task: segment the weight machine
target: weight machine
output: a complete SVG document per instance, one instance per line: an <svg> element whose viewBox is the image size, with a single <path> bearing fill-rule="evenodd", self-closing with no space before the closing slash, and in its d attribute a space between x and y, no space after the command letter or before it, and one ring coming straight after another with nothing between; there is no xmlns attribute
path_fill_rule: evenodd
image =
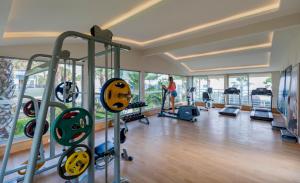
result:
<svg viewBox="0 0 300 183"><path fill-rule="evenodd" d="M112 33L108 30L101 30L98 26L91 27L91 35L88 35L73 31L68 31L61 34L56 40L52 56L41 54L34 55L29 60L23 86L20 93L15 117L9 138L7 142L0 173L0 182L3 182L5 176L12 173L11 171L6 171L8 161L14 137L14 133L19 115L23 98L30 98L33 102L36 115L37 113L36 124L32 144L29 157L28 164L23 166L18 169L12 170L15 172L22 169L26 169L25 176L18 179L20 181L24 180L25 183L32 183L35 175L58 166L54 165L36 170L42 159L39 155L43 146L41 142L48 110L51 106L50 115L50 122L54 120L54 124L50 124L51 131L50 142L50 147L55 145L54 139L60 144L65 146L70 145L71 147L62 154L55 154L55 149L50 148L50 157L44 159L44 162L59 157L63 159L64 156L68 157L69 153L75 153L91 157L89 160L89 164L84 167L83 172L73 177L70 174L70 179L76 178L76 182L86 181L90 183L95 182L95 162L94 158L95 138L94 134L95 128L94 104L95 90L95 56L105 55L105 63L107 67L107 53L115 54L113 58L114 64L114 78L120 78L120 53L121 49L130 50L130 47L112 42ZM61 50L66 39L71 37L80 38L86 41L88 46L88 56L77 59L71 59L74 64L74 69L77 61L86 60L88 74L87 89L87 98L89 102L86 110L82 108L76 108L66 109L66 106L61 103L54 101L54 96L53 92L58 65L61 59L65 57L67 52ZM31 75L39 73L44 71L48 71L48 75L45 90L43 94L43 98L39 106L38 101L31 97L24 95L28 78ZM120 116L119 112L124 109L115 110L114 117L114 183L121 183L120 166ZM56 127L63 125L61 121L71 120L80 129L87 129L84 135L78 140L73 141L74 135L80 135L72 133L70 137L65 139L64 133L59 132ZM32 68L32 62L39 57L51 58L51 61L36 67ZM95 54L95 44L98 43L105 45L105 50ZM55 111L54 113L52 107L58 107L64 111L55 119ZM75 110L79 115L73 118L65 119L66 115ZM86 137L89 145L77 144L85 140ZM106 119L106 143L107 141L107 129L108 125ZM77 152L76 149L86 149L86 151ZM106 163L106 183L107 181L107 161ZM76 92L76 87L72 87L75 94ZM68 160L66 160L65 167L68 166ZM58 139L53 135L58 133ZM64 101L66 95L63 90ZM109 147L105 147L106 152ZM73 79L76 77L73 73ZM73 99L76 96L72 95ZM75 162L82 163L80 161ZM76 131L76 129L71 129Z"/></svg>

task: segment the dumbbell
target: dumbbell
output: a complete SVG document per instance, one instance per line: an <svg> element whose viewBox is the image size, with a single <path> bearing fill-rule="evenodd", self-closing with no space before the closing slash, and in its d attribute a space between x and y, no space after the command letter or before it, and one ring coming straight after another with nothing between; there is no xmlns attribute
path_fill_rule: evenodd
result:
<svg viewBox="0 0 300 183"><path fill-rule="evenodd" d="M134 103L133 104L133 108L137 108L138 106L136 102Z"/></svg>

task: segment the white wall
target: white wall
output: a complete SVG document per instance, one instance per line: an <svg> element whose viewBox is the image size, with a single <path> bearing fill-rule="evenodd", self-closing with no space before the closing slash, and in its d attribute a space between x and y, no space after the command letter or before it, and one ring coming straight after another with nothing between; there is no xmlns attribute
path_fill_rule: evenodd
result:
<svg viewBox="0 0 300 183"><path fill-rule="evenodd" d="M277 104L278 92L280 76L280 72L290 65L294 65L300 62L300 26L296 26L294 27L288 28L276 31L275 31L273 39L273 43L271 53L271 67L274 69L278 70L278 72L272 72L272 88L274 97L273 104L274 108Z"/></svg>
<svg viewBox="0 0 300 183"><path fill-rule="evenodd" d="M277 108L278 93L279 87L280 73L279 71L276 71L271 73L272 75L272 84L273 100L273 108Z"/></svg>
<svg viewBox="0 0 300 183"><path fill-rule="evenodd" d="M272 67L277 68L277 70L284 70L287 66L291 65L295 65L295 64L300 62L300 26L279 30L274 33L273 44L272 48L271 61Z"/></svg>
<svg viewBox="0 0 300 183"><path fill-rule="evenodd" d="M146 56L148 57L143 56L141 52L132 50L133 51L126 52L128 51L123 51L121 55L121 68L123 69L132 70L136 70L144 72L148 72L163 73L168 74L185 75L185 72L180 68L176 65L170 61L159 56ZM96 65L100 66L104 66L105 64L104 57L98 57L96 60ZM110 54L109 57L110 59Z"/></svg>

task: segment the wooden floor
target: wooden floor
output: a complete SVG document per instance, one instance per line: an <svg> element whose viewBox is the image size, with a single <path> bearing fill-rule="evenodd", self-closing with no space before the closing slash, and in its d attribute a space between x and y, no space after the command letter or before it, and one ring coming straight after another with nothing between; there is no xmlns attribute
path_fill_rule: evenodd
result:
<svg viewBox="0 0 300 183"><path fill-rule="evenodd" d="M129 124L129 129L128 140L124 145L134 158L133 162L122 162L122 175L127 178L133 183L222 183L296 183L300 183L300 145L296 144L282 142L278 131L272 131L270 123L258 121L251 121L249 117L249 112L241 112L236 118L224 116L218 116L218 109L212 109L208 112L202 111L197 123L192 123L180 121L168 118L150 117L151 124L148 126L135 122ZM63 182L54 169L35 178L35 182L50 183L57 182L55 183ZM104 181L103 171L97 171L96 176L96 182L103 183ZM16 163L16 159L22 159L27 156L20 154L15 156L10 166L12 166ZM103 141L103 132L96 134L98 144ZM110 180L111 180L113 163L111 165ZM112 130L109 135L112 136Z"/></svg>

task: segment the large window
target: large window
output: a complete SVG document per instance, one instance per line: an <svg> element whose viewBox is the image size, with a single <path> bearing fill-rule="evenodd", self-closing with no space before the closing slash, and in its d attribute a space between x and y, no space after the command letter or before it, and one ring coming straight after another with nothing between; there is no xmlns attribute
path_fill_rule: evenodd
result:
<svg viewBox="0 0 300 183"><path fill-rule="evenodd" d="M249 74L249 84L250 92L255 89L260 88L265 88L269 90L272 90L272 78L271 73L259 73L257 74ZM253 96L251 102L251 96L250 96L249 100L251 103L252 101L254 106L269 107L270 107L271 103L271 97L269 96Z"/></svg>
<svg viewBox="0 0 300 183"><path fill-rule="evenodd" d="M145 100L148 105L148 109L152 108L156 108L161 106L162 100L162 92L161 85L167 85L168 83L168 75L162 74L150 73L146 73L145 76L145 84L144 82L145 88Z"/></svg>
<svg viewBox="0 0 300 183"><path fill-rule="evenodd" d="M120 75L120 77L126 81L130 86L131 91L132 95L131 103L132 102L136 102L140 101L140 73L136 71L133 71L121 70Z"/></svg>
<svg viewBox="0 0 300 183"><path fill-rule="evenodd" d="M207 76L201 76L197 77L193 77L193 87L197 88L196 89L195 94L195 98L193 98L197 101L202 101L202 98L203 92L206 92L208 87L208 80Z"/></svg>
<svg viewBox="0 0 300 183"><path fill-rule="evenodd" d="M202 98L203 92L207 92L207 91L209 87L213 89L213 93L211 95L212 98L215 103L224 103L224 99L223 95L224 89L224 76L220 75L218 76L204 76L194 77L193 80L193 86L196 87L195 98L195 100L202 101L204 100Z"/></svg>
<svg viewBox="0 0 300 183"><path fill-rule="evenodd" d="M42 99L43 94L45 90L46 82L48 74L47 71L30 76L26 86L25 94L33 97L37 99ZM15 108L17 104L20 93L21 88L24 82L24 77L26 70L28 62L27 60L13 59L11 61L13 65L13 73L15 88L14 97L11 102L12 102ZM24 137L24 128L28 121L33 119L26 116L23 112L23 106L21 108L19 118L17 122L15 134L16 137ZM63 81L64 71L66 71L66 81L70 81L72 77L72 70L69 64L66 65L66 70L63 69L64 65L60 63L58 68L54 88L58 84ZM81 84L82 78L82 66L76 66L76 83L80 92L82 88ZM32 68L33 68L44 63L45 62L33 62ZM80 94L76 101L76 105L81 105L81 94ZM23 99L22 106L29 100L27 99ZM59 110L56 111L59 112Z"/></svg>
<svg viewBox="0 0 300 183"><path fill-rule="evenodd" d="M173 76L174 81L176 84L177 97L175 99L176 101L174 102L184 102L186 101L187 87L187 77L183 76Z"/></svg>
<svg viewBox="0 0 300 183"><path fill-rule="evenodd" d="M45 87L47 76L47 72L43 72L38 74L30 76L27 83L27 87L25 91L25 95L33 96L34 98L38 99L42 99L42 97ZM12 62L13 66L13 70L15 89L15 94L12 102L13 102L15 106L16 108L18 97L19 97L21 88L24 82L24 76L25 74L28 61L26 60L13 59ZM20 137L24 136L24 128L27 123L28 122L32 119L24 115L22 107L21 108L19 118L17 122L15 133L16 137ZM33 67L37 66L44 63L41 62L33 62L32 68ZM29 100L27 99L23 99L23 103L22 106Z"/></svg>
<svg viewBox="0 0 300 183"><path fill-rule="evenodd" d="M224 77L223 75L219 75L217 76L208 76L208 87L212 88L213 89L213 93L211 95L213 102L218 103L224 103L224 98L223 94L224 90Z"/></svg>
<svg viewBox="0 0 300 183"><path fill-rule="evenodd" d="M68 63L66 65L64 64L59 64L56 77L56 83L55 87L59 84L65 81L72 81L72 65ZM82 72L83 67L81 65L77 65L75 68L75 78L76 86L78 87L79 91L78 97L75 101L75 106L82 106ZM70 103L65 104L69 107L70 107L73 105Z"/></svg>
<svg viewBox="0 0 300 183"><path fill-rule="evenodd" d="M248 84L249 80L248 75L230 75L228 79L229 83L229 87L234 87L240 90L241 104L247 105L248 103L249 105L249 91ZM229 101L235 104L239 103L237 102L238 98L233 96L232 95L229 99Z"/></svg>

